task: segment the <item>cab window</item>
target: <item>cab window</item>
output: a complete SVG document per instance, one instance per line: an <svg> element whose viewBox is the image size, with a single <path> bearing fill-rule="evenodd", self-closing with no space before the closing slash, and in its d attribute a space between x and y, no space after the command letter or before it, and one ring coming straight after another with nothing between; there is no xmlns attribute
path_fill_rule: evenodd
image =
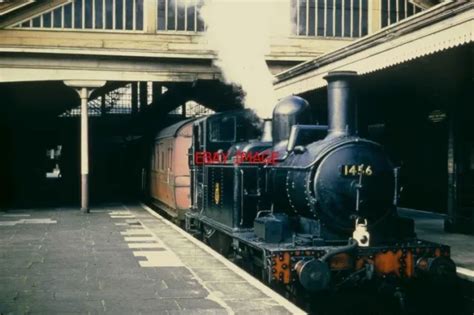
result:
<svg viewBox="0 0 474 315"><path fill-rule="evenodd" d="M236 121L235 117L219 117L212 120L209 125L210 133L210 142L236 142Z"/></svg>

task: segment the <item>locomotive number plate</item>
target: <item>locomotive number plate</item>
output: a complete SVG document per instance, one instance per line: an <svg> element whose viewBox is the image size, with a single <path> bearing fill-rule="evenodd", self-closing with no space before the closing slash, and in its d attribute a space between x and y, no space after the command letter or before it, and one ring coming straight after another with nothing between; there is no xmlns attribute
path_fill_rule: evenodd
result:
<svg viewBox="0 0 474 315"><path fill-rule="evenodd" d="M371 165L360 164L358 165L353 164L350 164L346 165L342 165L341 170L342 177L343 176L349 176L347 177L356 176L361 176L359 175L368 176L372 176L373 174L373 170Z"/></svg>

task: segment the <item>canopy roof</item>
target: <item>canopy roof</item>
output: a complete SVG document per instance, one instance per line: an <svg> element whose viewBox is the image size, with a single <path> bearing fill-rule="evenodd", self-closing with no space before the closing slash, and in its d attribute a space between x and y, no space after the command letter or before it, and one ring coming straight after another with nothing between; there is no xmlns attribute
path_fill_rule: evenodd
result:
<svg viewBox="0 0 474 315"><path fill-rule="evenodd" d="M323 55L313 60L303 63L278 74L276 78L275 87L279 98L290 95L299 94L325 86L326 82L323 78L329 71L344 70L351 70L356 71L361 75L373 72L420 57L473 42L474 38L474 2L453 1L455 2L444 2L414 16L385 28L376 33L356 41L346 46Z"/></svg>

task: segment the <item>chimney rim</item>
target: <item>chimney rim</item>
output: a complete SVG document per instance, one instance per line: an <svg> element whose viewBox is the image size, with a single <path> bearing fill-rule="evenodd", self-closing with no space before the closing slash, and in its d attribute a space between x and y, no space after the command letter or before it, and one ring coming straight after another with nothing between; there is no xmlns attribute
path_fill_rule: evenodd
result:
<svg viewBox="0 0 474 315"><path fill-rule="evenodd" d="M342 78L345 79L351 78L355 78L359 75L358 74L356 71L352 71L348 70L349 71L336 71L328 72L328 74L322 78L327 81L332 81L337 80Z"/></svg>

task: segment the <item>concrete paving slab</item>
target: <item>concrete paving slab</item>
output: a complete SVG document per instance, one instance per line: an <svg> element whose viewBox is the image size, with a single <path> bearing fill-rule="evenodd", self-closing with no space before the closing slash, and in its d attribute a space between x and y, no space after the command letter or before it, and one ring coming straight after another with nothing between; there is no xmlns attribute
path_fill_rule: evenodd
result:
<svg viewBox="0 0 474 315"><path fill-rule="evenodd" d="M216 256L196 244L165 220L149 212L139 205L128 206L116 205L96 208L88 216L73 208L34 209L6 211L0 215L0 289L0 314L140 314L287 314L301 311L254 279L258 284L252 283L250 275L244 276ZM143 261L152 262L154 266L144 267ZM173 266L163 263L172 259Z"/></svg>

